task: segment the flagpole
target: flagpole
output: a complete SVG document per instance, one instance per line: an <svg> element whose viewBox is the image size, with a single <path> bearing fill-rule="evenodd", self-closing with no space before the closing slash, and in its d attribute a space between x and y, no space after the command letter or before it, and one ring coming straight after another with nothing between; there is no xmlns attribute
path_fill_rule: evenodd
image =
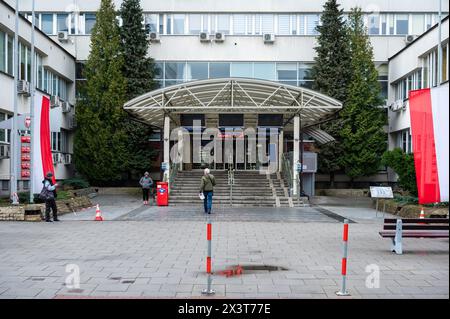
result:
<svg viewBox="0 0 450 319"><path fill-rule="evenodd" d="M34 202L34 195L33 191L34 179L34 170L33 149L34 141L33 137L34 121L34 114L35 104L34 104L36 80L36 67L35 44L35 0L32 0L32 20L31 43L31 57L32 55L31 64L31 89L30 112L30 174L29 197L29 202L32 203Z"/></svg>
<svg viewBox="0 0 450 319"><path fill-rule="evenodd" d="M438 81L437 86L441 86L440 85L442 81L442 47L441 43L442 25L442 21L441 17L442 13L442 0L439 0L439 10L438 17L439 21L438 24L438 46L437 50L438 56L438 66L437 75L438 75L437 79Z"/></svg>
<svg viewBox="0 0 450 319"><path fill-rule="evenodd" d="M10 171L10 194L14 204L19 204L16 202L17 186L17 169L18 147L18 88L19 66L18 60L19 58L18 50L19 46L18 44L19 22L19 6L18 4L19 0L16 0L15 11L15 26L14 49L14 53L13 57L14 63L14 98L12 126L11 134Z"/></svg>

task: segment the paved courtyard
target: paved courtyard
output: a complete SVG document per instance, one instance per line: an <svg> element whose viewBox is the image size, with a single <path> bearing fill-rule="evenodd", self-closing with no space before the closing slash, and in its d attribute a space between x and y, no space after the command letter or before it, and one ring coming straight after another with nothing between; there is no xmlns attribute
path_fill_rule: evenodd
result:
<svg viewBox="0 0 450 319"><path fill-rule="evenodd" d="M215 298L344 298L334 295L341 285L342 229L342 218L351 218L349 241L348 284L349 298L449 298L449 239L404 239L404 255L396 255L390 252L390 240L379 237L378 232L382 226L382 215L369 208L341 205L325 206L327 205L290 209L275 209L217 208L211 217L213 224L213 287L216 291ZM207 243L205 218L199 207L143 207L138 200L124 196L104 196L93 199L95 203L99 202L106 221L94 223L95 209L62 216L60 223L0 222L0 298L65 298L82 297L179 298L200 298L202 289L206 288L205 259ZM379 288L373 288L365 283L370 273L365 271L379 267ZM242 275L229 277L223 276L220 271L239 264L245 268ZM80 269L80 287L67 285L65 280L72 278L74 269ZM263 266L274 266L275 270L264 270Z"/></svg>

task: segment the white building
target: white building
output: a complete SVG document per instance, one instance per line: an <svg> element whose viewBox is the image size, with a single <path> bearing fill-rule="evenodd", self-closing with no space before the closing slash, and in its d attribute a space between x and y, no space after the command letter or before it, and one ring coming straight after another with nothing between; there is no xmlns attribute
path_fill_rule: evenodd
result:
<svg viewBox="0 0 450 319"><path fill-rule="evenodd" d="M70 159L73 149L73 122L75 99L75 57L67 51L56 41L38 29L35 34L36 89L48 97L57 96L57 99L53 98L54 104L51 111L52 133L51 144L52 152L65 156L58 156L58 160L55 166L55 172L59 178L63 179L71 176L73 168ZM0 1L0 89L1 93L0 106L0 121L11 118L14 113L14 55L15 9L4 1ZM25 88L31 81L31 23L21 15L19 25L19 54L20 58L19 65L20 69L19 76L20 83L25 83ZM10 182L10 150L11 135L9 129L0 129L0 194L5 195L9 194ZM30 101L29 88L19 93L18 102L18 115L30 114ZM18 169L18 189L25 191L29 189L29 179L21 177L19 166Z"/></svg>
<svg viewBox="0 0 450 319"><path fill-rule="evenodd" d="M316 39L316 28L325 1L271 0L250 1L234 0L223 1L211 0L142 0L145 26L153 37L149 53L155 60L158 71L157 82L161 88L196 80L206 80L218 78L246 78L270 81L310 89L312 84L307 72L314 62ZM417 0L401 1L377 0L340 0L341 6L347 14L352 7L359 6L366 14L366 22L374 50L374 60L378 69L384 97L388 96L388 59L407 46L410 41L435 25L438 20L439 0L421 1ZM73 82L80 84L83 80L82 67L89 54L90 33L95 22L95 11L99 8L100 0L60 0L56 1L36 1L36 25L54 41L53 43L40 32L38 36L54 44L56 50L69 59L68 52L77 59L77 72L73 75L72 60L65 67L71 72L58 72L68 83L69 101L73 101ZM286 129L284 151L295 149L293 129L291 121ZM21 0L19 10L31 20L31 0ZM369 180L387 181L386 171L381 171L379 175ZM200 35L204 32L213 36L213 41L203 41ZM218 114L208 114L205 119L217 123ZM243 121L258 124L250 115L244 115ZM442 9L444 13L448 12L448 1L444 0ZM346 182L346 176L337 176L337 181ZM328 176L318 176L318 181L327 181ZM57 59L52 69L60 69ZM13 7L15 0L6 0ZM115 1L117 9L122 1ZM30 33L24 30L24 38ZM0 27L4 24L2 15Z"/></svg>
<svg viewBox="0 0 450 319"><path fill-rule="evenodd" d="M389 59L389 85L387 105L389 106L389 148L392 149L397 147L408 153L412 153L412 146L410 116L408 96L409 91L418 89L434 87L440 84L448 86L449 74L448 64L449 58L449 21L448 16L442 20L441 35L442 56L441 71L441 80L439 84L438 76L438 57L439 29L437 25L433 27L416 39L409 45L398 52ZM395 176L393 173L390 177L391 181L395 180Z"/></svg>

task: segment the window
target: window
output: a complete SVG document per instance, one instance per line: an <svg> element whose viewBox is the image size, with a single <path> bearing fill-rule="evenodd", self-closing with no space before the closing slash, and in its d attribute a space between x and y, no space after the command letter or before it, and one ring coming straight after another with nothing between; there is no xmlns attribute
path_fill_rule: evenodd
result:
<svg viewBox="0 0 450 319"><path fill-rule="evenodd" d="M442 46L442 72L442 82L444 82L448 80L448 43Z"/></svg>
<svg viewBox="0 0 450 319"><path fill-rule="evenodd" d="M379 35L380 33L380 29L379 24L380 26L380 15L378 14L372 14L368 16L368 33L371 35Z"/></svg>
<svg viewBox="0 0 450 319"><path fill-rule="evenodd" d="M2 180L2 190L5 191L9 191L9 189L10 181L8 180Z"/></svg>
<svg viewBox="0 0 450 319"><path fill-rule="evenodd" d="M51 132L51 150L55 152L61 152L61 132Z"/></svg>
<svg viewBox="0 0 450 319"><path fill-rule="evenodd" d="M28 190L29 188L29 180L23 180L22 182L23 188L22 186L23 190Z"/></svg>
<svg viewBox="0 0 450 319"><path fill-rule="evenodd" d="M399 35L407 35L409 30L409 25L408 14L400 14L396 15L396 34Z"/></svg>
<svg viewBox="0 0 450 319"><path fill-rule="evenodd" d="M173 17L173 34L184 34L185 32L185 15L183 14L174 14Z"/></svg>
<svg viewBox="0 0 450 319"><path fill-rule="evenodd" d="M168 79L177 79L184 80L184 73L185 63L183 62L166 62L165 65L165 78Z"/></svg>
<svg viewBox="0 0 450 319"><path fill-rule="evenodd" d="M422 60L422 68L423 76L422 74L423 82L423 88L428 88L429 74L429 63L428 56L425 56Z"/></svg>
<svg viewBox="0 0 450 319"><path fill-rule="evenodd" d="M425 26L426 30L430 29L433 25L433 23L432 14L426 14L425 17Z"/></svg>
<svg viewBox="0 0 450 319"><path fill-rule="evenodd" d="M242 14L235 14L237 15L233 15L233 34L238 35L244 35L246 34L246 30L247 22L246 24L247 18L247 16Z"/></svg>
<svg viewBox="0 0 450 319"><path fill-rule="evenodd" d="M316 27L319 25L320 17L319 15L306 15L307 31L306 35L317 35L318 33Z"/></svg>
<svg viewBox="0 0 450 319"><path fill-rule="evenodd" d="M186 80L195 80L208 79L208 63L206 62L188 62L187 65L186 76Z"/></svg>
<svg viewBox="0 0 450 319"><path fill-rule="evenodd" d="M395 33L395 26L394 15L390 15L388 16L389 24L389 33L390 35L394 35Z"/></svg>
<svg viewBox="0 0 450 319"><path fill-rule="evenodd" d="M425 16L422 14L413 14L412 17L412 34L417 35L421 35L424 31Z"/></svg>
<svg viewBox="0 0 450 319"><path fill-rule="evenodd" d="M260 35L261 33L262 16L260 15L255 15L255 33L256 35Z"/></svg>
<svg viewBox="0 0 450 319"><path fill-rule="evenodd" d="M10 130L8 129L0 129L0 143L7 144L11 143L10 142ZM0 112L0 122L12 118L12 115L7 114L2 112Z"/></svg>
<svg viewBox="0 0 450 319"><path fill-rule="evenodd" d="M305 35L305 17L304 15L300 15L299 18L299 27L298 34L301 35Z"/></svg>
<svg viewBox="0 0 450 319"><path fill-rule="evenodd" d="M201 32L202 28L201 22L202 18L201 14L190 14L189 17L189 33L192 34L198 34Z"/></svg>
<svg viewBox="0 0 450 319"><path fill-rule="evenodd" d="M74 14L74 13L70 15L70 34L77 34L77 30L78 31L76 27L77 14Z"/></svg>
<svg viewBox="0 0 450 319"><path fill-rule="evenodd" d="M277 80L282 83L290 85L297 85L297 63L277 63Z"/></svg>
<svg viewBox="0 0 450 319"><path fill-rule="evenodd" d="M19 64L19 68L20 72L19 73L19 79L22 80L26 80L26 55L27 51L25 47L21 42L19 45L19 58L20 56Z"/></svg>
<svg viewBox="0 0 450 319"><path fill-rule="evenodd" d="M298 70L298 77L299 81L298 85L303 87L310 88L311 90L314 81L313 80L311 75L311 71L313 64L309 63L299 63Z"/></svg>
<svg viewBox="0 0 450 319"><path fill-rule="evenodd" d="M84 14L85 20L85 35L86 33L88 35L92 33L92 30L96 22L96 17L95 13L86 13Z"/></svg>
<svg viewBox="0 0 450 319"><path fill-rule="evenodd" d="M388 65L386 64L381 64L377 66L378 76L378 82L380 83L381 91L381 97L384 101L385 100L387 99L388 89Z"/></svg>
<svg viewBox="0 0 450 319"><path fill-rule="evenodd" d="M171 23L172 23L171 15L169 13L166 17L166 34L170 35L171 33L172 35L172 27Z"/></svg>
<svg viewBox="0 0 450 319"><path fill-rule="evenodd" d="M154 32L158 32L158 15L156 14L146 14L144 18L145 28L145 29L147 33Z"/></svg>
<svg viewBox="0 0 450 319"><path fill-rule="evenodd" d="M7 36L8 39L7 44L7 73L11 75L14 75L13 59L14 53L13 55L14 49L13 39L11 36Z"/></svg>
<svg viewBox="0 0 450 319"><path fill-rule="evenodd" d="M6 72L6 58L7 36L4 32L0 31L0 71Z"/></svg>
<svg viewBox="0 0 450 319"><path fill-rule="evenodd" d="M36 54L37 58L36 59L36 65L37 69L36 73L37 79L36 83L38 88L42 89L43 87L43 68L42 57L38 54Z"/></svg>
<svg viewBox="0 0 450 319"><path fill-rule="evenodd" d="M381 14L381 34L386 35L388 34L388 22L387 24L388 19L388 15L384 14Z"/></svg>
<svg viewBox="0 0 450 319"><path fill-rule="evenodd" d="M238 62L236 63L232 63L231 66L231 77L235 77L252 78L253 76L253 67L252 63Z"/></svg>
<svg viewBox="0 0 450 319"><path fill-rule="evenodd" d="M230 63L224 63L219 62L215 63L210 63L209 68L210 66L209 77L212 78L226 78L230 77Z"/></svg>
<svg viewBox="0 0 450 319"><path fill-rule="evenodd" d="M277 64L268 62L262 63L257 63L259 62L255 63L254 64L254 71L253 78L257 79L272 80L272 81L276 80L276 65Z"/></svg>
<svg viewBox="0 0 450 319"><path fill-rule="evenodd" d="M221 32L225 34L229 34L230 32L230 15L224 14L220 14L222 15L217 15L217 32Z"/></svg>
<svg viewBox="0 0 450 319"><path fill-rule="evenodd" d="M278 34L281 35L289 35L291 34L290 23L290 15L279 15L278 18Z"/></svg>
<svg viewBox="0 0 450 319"><path fill-rule="evenodd" d="M399 141L398 146L406 153L411 153L412 151L412 138L409 129L407 129L399 132Z"/></svg>
<svg viewBox="0 0 450 319"><path fill-rule="evenodd" d="M274 15L272 14L263 14L261 19L261 23L262 33L265 34L270 33L274 33Z"/></svg>
<svg viewBox="0 0 450 319"><path fill-rule="evenodd" d="M41 24L41 28L44 33L49 34L53 34L53 14L41 14L42 23Z"/></svg>
<svg viewBox="0 0 450 319"><path fill-rule="evenodd" d="M57 30L55 31L59 32L64 31L68 32L68 14L57 14Z"/></svg>

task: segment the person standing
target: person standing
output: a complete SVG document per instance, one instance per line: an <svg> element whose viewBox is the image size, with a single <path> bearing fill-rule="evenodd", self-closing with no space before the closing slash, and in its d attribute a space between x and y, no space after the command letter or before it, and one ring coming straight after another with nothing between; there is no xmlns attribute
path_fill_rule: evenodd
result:
<svg viewBox="0 0 450 319"><path fill-rule="evenodd" d="M204 197L204 208L205 214L211 214L212 204L212 202L214 187L216 184L215 178L211 173L210 175L210 171L207 167L204 171L204 174L201 179L200 193L203 193Z"/></svg>
<svg viewBox="0 0 450 319"><path fill-rule="evenodd" d="M55 200L57 196L56 188L59 184L53 184L53 174L49 171L46 176L42 182L43 184L43 188L41 194L41 198L45 200L45 208L46 206L45 215L45 222L53 222L50 218L50 210L52 211L53 217L53 221L59 221L57 214L57 208Z"/></svg>
<svg viewBox="0 0 450 319"><path fill-rule="evenodd" d="M139 182L142 188L143 194L143 201L144 205L148 205L150 190L153 185L153 181L148 172L145 172L143 177L139 180L141 181Z"/></svg>

